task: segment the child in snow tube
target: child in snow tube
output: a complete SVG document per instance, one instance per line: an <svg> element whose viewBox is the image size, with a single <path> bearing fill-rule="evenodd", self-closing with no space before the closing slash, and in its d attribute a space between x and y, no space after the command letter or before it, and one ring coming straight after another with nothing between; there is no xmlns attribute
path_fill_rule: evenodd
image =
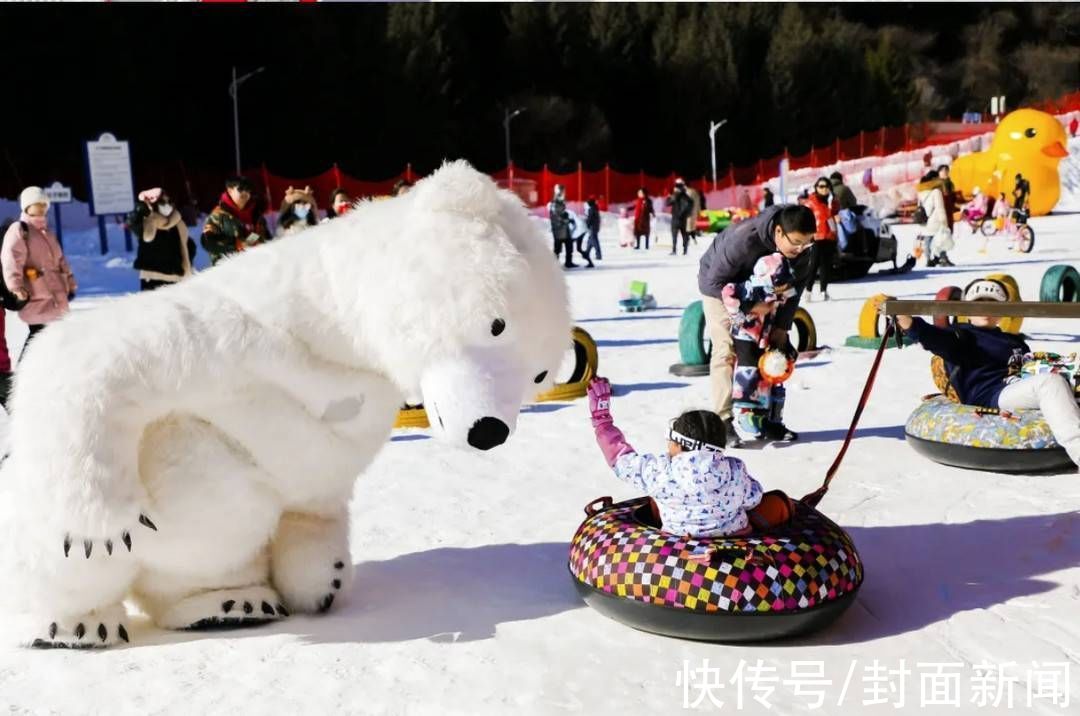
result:
<svg viewBox="0 0 1080 716"><path fill-rule="evenodd" d="M763 375L759 368L761 357L770 347L769 340L774 326L777 310L788 300L796 296L794 277L787 259L779 252L759 258L748 281L740 283L728 283L722 290L723 302L730 314L736 364L733 376L733 410L738 426L751 437L782 441L795 441L799 436L783 425L783 409L786 392L782 384ZM790 345L775 347L787 352L791 361L797 357Z"/></svg>
<svg viewBox="0 0 1080 716"><path fill-rule="evenodd" d="M575 586L587 603L605 615L641 630L678 637L726 642L758 641L791 636L821 628L839 616L851 603L862 581L862 564L847 533L804 502L793 501L781 492L762 493L761 486L749 475L742 461L724 456L724 423L710 411L691 411L672 421L667 455L638 455L615 426L610 414L610 386L605 379L595 379L589 389L592 421L600 449L618 476L652 495L614 504L606 497L585 508L588 516L572 539L569 567Z"/></svg>
<svg viewBox="0 0 1080 716"><path fill-rule="evenodd" d="M714 537L748 533L751 527L746 511L760 505L763 493L760 484L749 474L742 460L723 455L726 435L722 419L711 411L688 411L674 420L668 434L668 451L666 455L639 454L629 445L621 431L615 426L610 413L611 386L606 378L593 378L588 389L591 417L598 445L617 477L643 491L656 501L665 531L696 537Z"/></svg>
<svg viewBox="0 0 1080 716"><path fill-rule="evenodd" d="M1001 432L1001 441L1013 443L989 446L1031 452L1060 445L1073 463L1080 464L1080 412L1072 386L1060 371L1025 375L1021 369L1032 351L1021 337L998 329L999 317L970 316L969 321L943 328L930 325L920 318L897 316L897 325L912 339L943 359L948 385L961 405L953 411L957 420L964 418L967 424L951 431L953 420L923 412L947 409L925 403L909 421L906 432L913 445L934 459L967 467L1010 470L1023 469L1023 464L1006 459L1026 456L989 456L985 462L965 455L963 448L985 448L977 416L1001 414L1006 419L1012 417L1017 430ZM963 299L967 301L1008 301L1008 292L1003 283L993 279L977 279L965 288ZM1031 415L1024 412L1038 410L1057 444L1050 445L1028 439L1041 434ZM952 443L958 447L952 460L940 446L927 443ZM1048 466L1037 461L1048 456L1033 455L1032 470ZM943 429L952 432L945 440L934 440Z"/></svg>

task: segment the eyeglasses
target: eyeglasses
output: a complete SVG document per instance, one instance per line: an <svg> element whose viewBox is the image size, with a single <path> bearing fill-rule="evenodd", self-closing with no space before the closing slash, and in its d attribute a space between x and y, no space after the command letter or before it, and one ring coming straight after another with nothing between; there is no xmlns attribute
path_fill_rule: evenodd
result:
<svg viewBox="0 0 1080 716"><path fill-rule="evenodd" d="M797 250L801 251L813 245L814 241L812 236L807 242L797 242L791 239L791 237L781 228L781 234L788 243Z"/></svg>
<svg viewBox="0 0 1080 716"><path fill-rule="evenodd" d="M815 186L818 189L831 189L830 185L824 184L819 184Z"/></svg>

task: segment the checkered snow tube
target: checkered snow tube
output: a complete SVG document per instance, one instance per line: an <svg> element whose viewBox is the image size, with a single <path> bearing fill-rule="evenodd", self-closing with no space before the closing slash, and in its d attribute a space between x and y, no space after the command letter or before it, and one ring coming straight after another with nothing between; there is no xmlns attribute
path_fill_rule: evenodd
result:
<svg viewBox="0 0 1080 716"><path fill-rule="evenodd" d="M763 533L711 539L689 539L666 533L655 527L648 497L612 504L608 500L598 509L586 508L591 515L579 526L571 545L569 567L575 586L587 603L605 615L641 630L682 638L724 642L760 641L789 637L823 628L850 606L863 579L862 564L847 533L815 509L796 501L792 521ZM693 559L712 547L711 557Z"/></svg>
<svg viewBox="0 0 1080 716"><path fill-rule="evenodd" d="M940 395L926 398L910 416L905 427L906 439L916 451L934 461L958 467L999 472L1037 472L1072 468L1072 463L1065 451L1058 444L1040 412L1036 410L1019 411L1015 414L1000 414L996 411L960 404Z"/></svg>

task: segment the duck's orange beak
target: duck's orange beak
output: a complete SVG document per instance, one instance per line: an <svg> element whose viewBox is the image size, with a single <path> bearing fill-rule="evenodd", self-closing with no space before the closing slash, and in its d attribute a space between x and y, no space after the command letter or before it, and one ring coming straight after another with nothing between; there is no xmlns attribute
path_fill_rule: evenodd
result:
<svg viewBox="0 0 1080 716"><path fill-rule="evenodd" d="M1068 152L1067 151L1061 142L1055 142L1042 148L1041 152L1045 155L1050 157L1061 158L1068 156Z"/></svg>

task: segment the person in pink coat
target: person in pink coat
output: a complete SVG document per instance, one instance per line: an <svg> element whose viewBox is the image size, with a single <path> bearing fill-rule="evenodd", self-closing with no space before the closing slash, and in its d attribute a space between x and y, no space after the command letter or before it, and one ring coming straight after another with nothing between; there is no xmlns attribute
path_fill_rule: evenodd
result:
<svg viewBox="0 0 1080 716"><path fill-rule="evenodd" d="M48 228L49 201L40 187L32 186L24 189L20 196L21 215L18 221L12 223L5 234L0 249L0 262L3 266L3 279L9 291L27 304L19 311L19 317L30 327L23 353L33 337L49 323L62 317L69 309L69 303L74 297L77 288L73 274L56 237Z"/></svg>

